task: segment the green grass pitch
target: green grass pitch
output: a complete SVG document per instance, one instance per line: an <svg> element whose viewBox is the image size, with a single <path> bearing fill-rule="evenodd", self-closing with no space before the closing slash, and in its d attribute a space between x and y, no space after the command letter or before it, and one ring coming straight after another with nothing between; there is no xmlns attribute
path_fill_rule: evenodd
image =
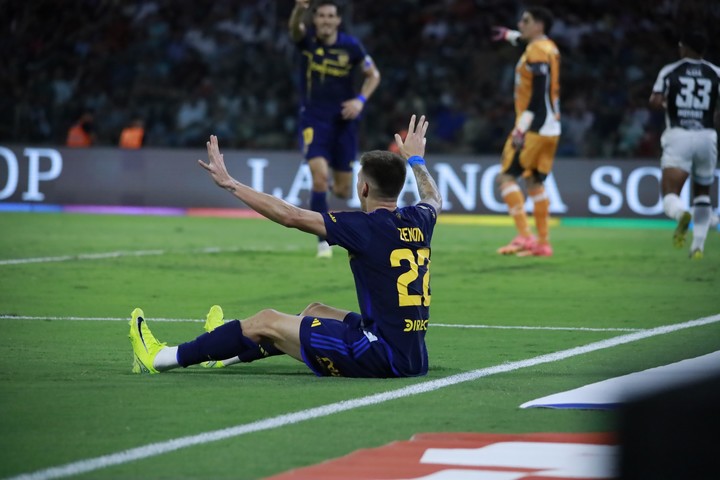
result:
<svg viewBox="0 0 720 480"><path fill-rule="evenodd" d="M484 329L441 327L436 324L647 329L719 314L720 235L711 231L703 261L692 261L671 246L672 229L560 227L553 229L554 258L511 258L495 255L495 249L513 236L511 227L438 224L433 238L431 326L427 336L432 369L425 378L382 380L317 378L301 363L282 357L210 371L197 367L155 376L132 375L127 322L110 319L127 318L134 307L141 305L157 338L175 345L202 333L202 322L153 322L153 318L202 320L211 304L222 304L227 318L243 318L265 307L296 313L313 300L356 311L355 291L345 252L337 247L332 261L315 260L313 237L262 220L183 217L144 217L59 214L0 213L0 260L46 258L34 263L0 264L0 416L0 478L42 470L147 445L249 423L307 409L384 392L464 372L530 358L627 334L621 331ZM595 411L520 410L518 406L525 401L623 374L715 351L720 344L720 323L713 323L532 367L494 375L429 392L285 426L242 435L91 471L76 478L259 478L427 432L612 432L615 419L611 413ZM124 252L116 257L89 258L81 255ZM65 317L106 317L110 320L70 320ZM12 320L6 316L38 317Z"/></svg>

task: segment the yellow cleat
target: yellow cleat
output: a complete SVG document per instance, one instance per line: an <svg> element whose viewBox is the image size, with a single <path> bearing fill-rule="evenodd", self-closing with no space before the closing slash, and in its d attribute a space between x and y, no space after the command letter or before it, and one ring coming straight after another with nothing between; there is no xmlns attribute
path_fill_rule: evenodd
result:
<svg viewBox="0 0 720 480"><path fill-rule="evenodd" d="M689 211L684 212L679 221L674 232L673 239L673 243L674 247L679 249L684 247L689 226L692 219L692 215Z"/></svg>
<svg viewBox="0 0 720 480"><path fill-rule="evenodd" d="M210 309L206 317L206 321L204 325L204 330L209 333L220 326L224 324L224 316L222 308L218 305L213 305ZM201 365L205 368L222 368L225 366L222 361L211 360L211 361L202 362Z"/></svg>
<svg viewBox="0 0 720 480"><path fill-rule="evenodd" d="M701 260L703 257L703 250L696 248L690 252L689 257L692 260Z"/></svg>
<svg viewBox="0 0 720 480"><path fill-rule="evenodd" d="M132 372L138 374L143 373L154 374L159 373L153 366L154 360L161 349L166 346L166 343L160 343L154 336L145 322L143 309L136 308L131 312L130 329L129 336L133 350L134 356Z"/></svg>
<svg viewBox="0 0 720 480"><path fill-rule="evenodd" d="M206 332L210 332L224 324L224 314L222 308L218 305L213 305L210 309L206 317L206 321L204 325L204 329Z"/></svg>

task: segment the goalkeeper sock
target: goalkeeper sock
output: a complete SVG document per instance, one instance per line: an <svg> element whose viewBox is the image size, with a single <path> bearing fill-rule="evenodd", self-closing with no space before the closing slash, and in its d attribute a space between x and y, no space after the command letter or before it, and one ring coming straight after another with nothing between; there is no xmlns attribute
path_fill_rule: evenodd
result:
<svg viewBox="0 0 720 480"><path fill-rule="evenodd" d="M324 213L328 211L327 198L327 192L324 191L320 192L315 191L311 191L310 206L310 210L320 213ZM318 241L324 241L324 238L318 237Z"/></svg>
<svg viewBox="0 0 720 480"><path fill-rule="evenodd" d="M508 206L509 210L509 214L513 217L518 233L525 237L532 236L528 225L526 212L524 206L525 198L516 182L507 182L501 186L501 194L503 199Z"/></svg>
<svg viewBox="0 0 720 480"><path fill-rule="evenodd" d="M184 367L210 360L225 360L240 355L250 350L255 349L259 346L243 334L240 320L234 320L218 327L212 331L199 336L195 340L179 345L177 352L177 362Z"/></svg>
<svg viewBox="0 0 720 480"><path fill-rule="evenodd" d="M544 186L541 185L528 192L534 204L534 208L533 212L537 230L539 243L549 243L549 199L545 190Z"/></svg>
<svg viewBox="0 0 720 480"><path fill-rule="evenodd" d="M691 252L697 249L703 250L710 224L712 209L709 195L702 195L695 198L693 202L693 239L691 248Z"/></svg>

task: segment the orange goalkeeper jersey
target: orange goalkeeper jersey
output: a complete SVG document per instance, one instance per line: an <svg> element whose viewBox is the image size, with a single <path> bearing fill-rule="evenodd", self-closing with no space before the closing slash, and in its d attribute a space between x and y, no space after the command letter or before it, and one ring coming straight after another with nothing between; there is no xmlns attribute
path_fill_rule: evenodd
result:
<svg viewBox="0 0 720 480"><path fill-rule="evenodd" d="M555 43L547 38L541 38L528 44L516 67L514 98L516 115L516 120L526 109L534 114L533 120L528 130L547 136L555 136L561 133L559 104L560 86L559 74L560 64L560 53Z"/></svg>

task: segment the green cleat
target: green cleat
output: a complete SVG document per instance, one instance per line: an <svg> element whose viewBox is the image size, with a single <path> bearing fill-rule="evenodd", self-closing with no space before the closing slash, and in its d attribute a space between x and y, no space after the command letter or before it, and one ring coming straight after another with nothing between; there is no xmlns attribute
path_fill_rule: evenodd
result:
<svg viewBox="0 0 720 480"><path fill-rule="evenodd" d="M699 248L695 248L690 252L689 257L692 260L701 260L703 257L703 250Z"/></svg>
<svg viewBox="0 0 720 480"><path fill-rule="evenodd" d="M218 305L213 305L210 309L206 317L206 321L204 325L204 330L209 333L220 326L224 324L224 316L222 308ZM205 368L222 368L225 366L222 361L211 360L211 361L202 362L201 365Z"/></svg>
<svg viewBox="0 0 720 480"><path fill-rule="evenodd" d="M166 346L166 343L160 343L154 336L145 322L143 309L135 308L131 314L129 338L133 349L134 357L132 372L137 374L144 373L153 374L160 373L153 366L154 359L162 348Z"/></svg>
<svg viewBox="0 0 720 480"><path fill-rule="evenodd" d="M674 232L673 239L673 244L675 248L683 248L685 244L686 240L687 233L692 217L691 212L685 211L679 220Z"/></svg>

